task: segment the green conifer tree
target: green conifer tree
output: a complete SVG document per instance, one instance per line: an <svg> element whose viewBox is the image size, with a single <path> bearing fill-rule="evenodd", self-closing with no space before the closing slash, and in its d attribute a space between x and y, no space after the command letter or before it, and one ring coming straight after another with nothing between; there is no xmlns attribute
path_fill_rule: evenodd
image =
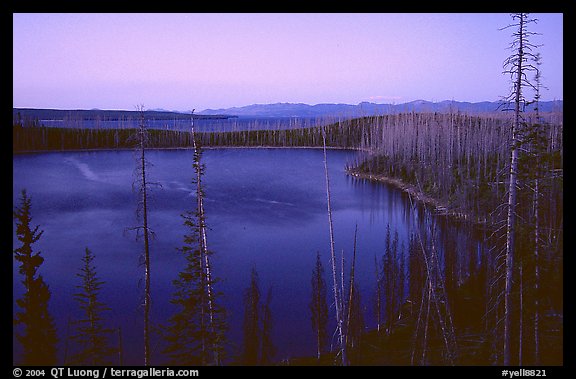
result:
<svg viewBox="0 0 576 379"><path fill-rule="evenodd" d="M310 305L312 327L315 335L317 351L317 358L320 359L322 354L326 351L327 339L327 335L328 309L326 295L326 283L324 277L324 270L319 252L317 252L315 268L312 273L311 286L312 284L312 299Z"/></svg>
<svg viewBox="0 0 576 379"><path fill-rule="evenodd" d="M78 303L85 316L76 322L77 328L77 332L71 339L80 345L80 350L72 357L72 364L93 365L108 365L112 363L111 357L115 350L109 346L109 337L113 330L104 326L103 312L111 310L97 298L104 282L98 279L95 266L93 265L94 255L87 247L84 256L82 259L83 264L78 275L81 280L81 284L75 287L81 291L73 295L75 299Z"/></svg>
<svg viewBox="0 0 576 379"><path fill-rule="evenodd" d="M17 340L22 344L24 351L22 365L55 365L57 361L57 337L56 328L48 307L51 294L48 286L43 280L42 276L36 272L44 261L39 252L34 252L32 245L38 241L44 232L39 230L39 226L31 229L31 200L24 189L21 196L21 205L13 211L13 215L16 221L16 235L22 245L14 250L15 259L20 263L19 272L24 276L23 283L25 290L24 296L16 301L21 310L17 312L14 320L15 326L23 326L23 332L17 332Z"/></svg>

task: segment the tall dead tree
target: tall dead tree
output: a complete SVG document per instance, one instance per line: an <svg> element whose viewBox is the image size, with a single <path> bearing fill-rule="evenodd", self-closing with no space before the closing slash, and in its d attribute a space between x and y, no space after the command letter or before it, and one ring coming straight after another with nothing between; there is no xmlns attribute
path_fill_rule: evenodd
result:
<svg viewBox="0 0 576 379"><path fill-rule="evenodd" d="M150 348L150 319L151 297L150 252L150 241L153 233L149 227L148 218L148 195L150 184L147 177L147 170L149 163L146 159L146 150L149 140L148 130L147 129L144 108L143 104L136 107L139 114L139 125L135 136L136 142L137 164L135 172L135 180L133 184L133 190L136 190L138 195L137 216L142 221L141 225L129 229L137 232L137 238L143 235L144 241L144 248L142 258L145 269L144 307L144 365L149 366L151 353Z"/></svg>
<svg viewBox="0 0 576 379"><path fill-rule="evenodd" d="M145 348L145 364L146 366L150 365L150 332L149 319L151 298L150 263L149 234L148 221L147 191L146 164L145 153L147 138L147 133L143 109L141 107L140 112L140 124L139 128L140 150L141 186L140 186L142 206L143 234L144 234L144 254L145 276L145 295L144 306L145 324L144 328Z"/></svg>
<svg viewBox="0 0 576 379"><path fill-rule="evenodd" d="M526 77L527 71L536 69L528 62L535 57L531 52L536 46L528 42L530 35L536 34L527 30L527 24L537 20L529 19L527 13L519 13L511 15L515 23L507 26L506 28L516 28L513 34L513 40L510 46L513 52L504 62L505 74L509 74L513 83L512 91L508 97L508 101L514 101L514 114L512 126L510 148L511 152L508 190L506 234L505 271L504 302L504 331L503 364L509 366L511 359L512 299L512 294L514 267L514 254L516 242L516 230L518 175L518 160L520 146L522 142L521 137L522 127L524 123L523 112L525 101L523 94L523 88L527 86L533 87Z"/></svg>
<svg viewBox="0 0 576 379"><path fill-rule="evenodd" d="M194 126L194 108L191 112L191 131L194 150L194 168L196 173L197 199L197 210L200 234L199 241L200 252L203 275L203 282L207 296L207 300L209 317L209 325L208 329L213 337L212 340L212 349L214 357L214 364L218 365L221 363L220 354L219 338L217 337L215 316L213 282L210 261L210 256L207 245L206 226L206 220L204 208L204 193L202 183L202 178L204 171L204 166L201 162L201 158L202 152L200 144L196 140L196 136Z"/></svg>
<svg viewBox="0 0 576 379"><path fill-rule="evenodd" d="M343 328L343 315L341 296L339 293L337 275L335 250L332 215L330 185L327 160L326 147L326 134L324 128L322 128L323 153L324 155L324 166L326 183L327 205L328 219L329 223L330 243L331 264L332 268L333 288L334 298L336 313L337 331L339 340L341 364L343 365L347 365L346 346Z"/></svg>

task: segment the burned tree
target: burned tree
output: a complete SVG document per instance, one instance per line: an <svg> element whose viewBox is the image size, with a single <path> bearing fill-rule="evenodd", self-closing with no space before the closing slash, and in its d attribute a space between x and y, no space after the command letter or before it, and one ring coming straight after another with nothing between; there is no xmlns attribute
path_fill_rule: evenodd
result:
<svg viewBox="0 0 576 379"><path fill-rule="evenodd" d="M336 312L337 331L339 340L341 365L347 365L346 347L344 331L344 319L341 299L343 295L338 288L336 262L334 237L332 216L331 199L330 185L326 149L326 134L324 129L322 129L323 152L324 156L324 166L326 185L327 206L330 240L330 248L332 272L334 300Z"/></svg>
<svg viewBox="0 0 576 379"><path fill-rule="evenodd" d="M137 191L137 199L138 203L136 213L142 224L128 230L135 230L137 240L143 235L144 241L144 248L141 256L145 270L144 302L143 300L144 316L144 365L149 366L151 357L150 344L150 331L151 284L150 249L150 241L154 234L149 226L148 217L149 210L148 205L150 186L155 183L150 183L147 174L147 169L151 166L146 157L146 151L149 141L149 137L143 105L138 105L137 109L139 113L139 125L135 135L131 136L131 139L136 141L136 148L135 150L137 163L134 174L133 191Z"/></svg>
<svg viewBox="0 0 576 379"><path fill-rule="evenodd" d="M524 12L511 15L515 23L505 28L516 28L513 34L513 40L510 46L514 53L504 61L505 74L509 74L513 83L513 87L507 99L514 104L514 113L512 125L510 147L510 161L508 191L506 229L505 264L504 306L503 365L511 365L512 324L513 312L512 300L514 268L515 262L517 214L518 172L519 153L522 142L522 129L525 123L523 115L523 109L526 101L522 90L526 87L534 87L527 78L527 72L536 69L530 62L536 56L531 52L537 47L529 42L529 37L536 33L528 31L527 24L537 21L529 18Z"/></svg>

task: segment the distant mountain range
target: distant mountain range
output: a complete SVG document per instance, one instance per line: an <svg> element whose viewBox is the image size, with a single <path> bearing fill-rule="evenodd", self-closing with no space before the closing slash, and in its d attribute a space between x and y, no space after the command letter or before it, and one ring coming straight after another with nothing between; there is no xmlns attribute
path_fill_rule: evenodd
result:
<svg viewBox="0 0 576 379"><path fill-rule="evenodd" d="M417 100L401 104L379 104L367 102L363 102L356 105L327 103L314 105L295 103L254 104L245 106L220 109L207 109L193 114L195 119L205 119L212 120L242 117L251 118L282 118L289 117L314 118L330 116L353 117L400 113L405 112L460 112L470 114L476 114L498 112L504 108L500 102L480 102L472 103L446 100L439 102ZM25 108L13 108L13 119L65 120L115 120L138 117L138 112L125 110L77 109L47 109ZM190 112L169 111L162 109L154 109L144 111L146 118L159 120L190 119ZM563 100L540 102L540 111L544 113L554 111L563 113ZM532 110L534 106L529 106L527 111Z"/></svg>
<svg viewBox="0 0 576 379"><path fill-rule="evenodd" d="M140 113L136 111L120 110L103 110L94 108L89 110L79 109L54 109L32 108L13 108L13 119L17 120L20 118L26 119L55 120L62 120L66 119L73 120L103 120L138 119ZM183 112L169 111L161 109L145 110L144 114L147 119L166 120L172 120L176 119L183 120L190 120L190 112ZM221 115L212 113L202 115L194 114L194 119L226 119L236 117L231 115Z"/></svg>
<svg viewBox="0 0 576 379"><path fill-rule="evenodd" d="M356 105L346 104L335 104L329 103L313 105L298 103L255 104L245 106L220 109L207 109L197 113L201 115L230 115L242 117L308 117L337 116L352 117L405 112L448 112L452 111L473 114L499 112L503 107L502 102L480 102L472 103L447 100L439 102L433 102L422 100L418 100L401 104L379 104L367 102L363 102ZM540 102L540 112L563 111L563 100Z"/></svg>

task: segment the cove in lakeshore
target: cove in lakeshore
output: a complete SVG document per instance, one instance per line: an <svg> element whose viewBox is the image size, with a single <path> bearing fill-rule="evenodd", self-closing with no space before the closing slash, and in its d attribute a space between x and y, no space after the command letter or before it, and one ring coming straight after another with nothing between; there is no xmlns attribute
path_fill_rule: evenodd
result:
<svg viewBox="0 0 576 379"><path fill-rule="evenodd" d="M213 252L213 273L221 279L216 288L223 293L222 304L228 311L228 356L237 356L242 349L243 293L248 286L252 267L258 271L263 299L271 290L272 338L277 350L274 360L315 355L315 345L310 316L311 276L318 250L321 254L326 282L330 286L329 237L323 155L320 149L229 149L204 150L203 162L206 166L204 182L208 246ZM139 225L135 215L136 199L132 190L135 162L132 151L91 151L15 155L13 161L13 204L18 204L21 190L25 188L32 200L33 225L45 231L35 247L46 259L39 270L52 292L50 306L60 337L59 353L62 360L68 320L79 317L78 307L73 298L79 284L77 277L85 247L94 253L98 277L105 282L101 291L101 300L112 309L105 315L111 328L121 328L125 365L143 364L143 294L144 270L140 260L143 243L125 229ZM336 252L339 259L344 250L346 276L350 269L355 228L358 224L356 275L366 329L374 328L375 256L380 260L384 252L386 227L398 232L399 246L407 249L410 235L423 215L412 210L406 194L389 186L355 179L344 173L345 164L353 160L357 152L331 149L328 154ZM164 325L174 309L169 301L174 290L172 282L183 268L184 260L177 248L181 247L186 229L180 214L194 209L196 203L192 164L193 150L150 150L146 156L152 164L148 172L149 181L160 184L151 189L149 223L156 236L151 245L152 325ZM454 263L462 276L476 263L483 247L479 241L467 241L471 248ZM152 364L163 364L163 340L155 332L153 340ZM23 291L17 265L13 262L14 308ZM333 301L329 298L329 336L335 329ZM13 342L15 361L22 351L14 336ZM18 244L14 231L13 244Z"/></svg>

